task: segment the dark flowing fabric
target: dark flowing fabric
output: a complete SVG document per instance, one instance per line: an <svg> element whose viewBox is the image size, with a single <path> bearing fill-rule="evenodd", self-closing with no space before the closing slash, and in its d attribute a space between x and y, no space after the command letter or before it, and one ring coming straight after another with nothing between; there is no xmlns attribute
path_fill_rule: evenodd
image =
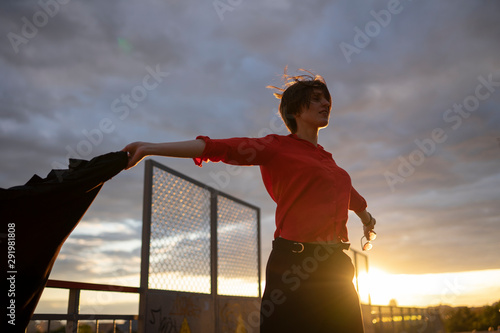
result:
<svg viewBox="0 0 500 333"><path fill-rule="evenodd" d="M326 332L345 333L363 333L364 329L358 295L352 282L354 273L354 268L350 257L340 249L333 250L321 247L312 251L305 251L301 253L294 253L289 250L277 249L274 245L267 264L266 275L266 285L261 304L261 333L297 332L320 333Z"/></svg>
<svg viewBox="0 0 500 333"><path fill-rule="evenodd" d="M1 263L4 285L3 291L6 302L5 310L11 299L15 299L15 326L8 324L9 316L2 318L3 326L2 332L24 332L34 311L49 277L51 269L64 242L82 218L105 182L114 176L126 167L128 158L126 152L115 152L96 157L89 161L70 159L69 168L65 170L52 170L44 180L35 174L25 185L0 190L0 212L1 220L0 243L2 256ZM9 226L15 226L15 263L13 267L7 267L8 237ZM8 277L14 277L15 297L7 297L7 291L12 288Z"/></svg>

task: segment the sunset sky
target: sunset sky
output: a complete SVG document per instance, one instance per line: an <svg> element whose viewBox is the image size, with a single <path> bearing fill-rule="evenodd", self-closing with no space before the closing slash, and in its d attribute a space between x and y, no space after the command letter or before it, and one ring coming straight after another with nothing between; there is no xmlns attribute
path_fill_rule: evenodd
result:
<svg viewBox="0 0 500 333"><path fill-rule="evenodd" d="M320 132L319 144L332 153L336 162L350 173L355 188L367 199L369 211L376 217L378 237L368 255L372 272L367 278L373 303L385 305L394 298L402 305L450 304L455 305L485 305L500 300L500 30L498 1L364 1L360 0L318 1L279 0L233 1L150 0L140 1L55 1L43 8L38 1L1 1L0 6L0 140L0 187L6 188L26 183L34 173L44 177L53 168L65 168L68 157L88 159L112 151L120 150L131 141L182 141L205 135L215 138L242 136L258 137L269 133L288 134L277 114L278 102L266 85L278 85L285 66L293 73L301 67L323 75L334 99L330 126ZM75 231L66 242L52 272L51 279L131 285L139 285L144 162L132 170L122 172L107 183ZM258 167L246 167L232 175L223 164L207 164L201 169L188 160L153 157L157 161L261 208L263 266L269 254L274 227L274 205L262 184ZM353 249L360 250L361 224L353 213L348 224Z"/></svg>

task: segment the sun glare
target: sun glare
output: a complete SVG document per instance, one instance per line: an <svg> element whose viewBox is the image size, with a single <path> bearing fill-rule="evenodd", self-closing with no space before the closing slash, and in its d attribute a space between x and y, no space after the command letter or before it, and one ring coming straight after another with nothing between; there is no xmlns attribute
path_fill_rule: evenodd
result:
<svg viewBox="0 0 500 333"><path fill-rule="evenodd" d="M433 306L444 304L455 306L463 305L478 306L489 304L499 300L500 297L493 295L500 295L500 270L492 270L431 274L391 274L373 266L368 273L363 272L359 274L358 282L360 298L363 303L367 303L371 300L372 305L388 305L394 300L399 306Z"/></svg>
<svg viewBox="0 0 500 333"><path fill-rule="evenodd" d="M412 293L411 282L399 275L391 274L377 268L371 268L369 273L364 273L359 276L359 284L360 294L363 290L367 290L372 304L383 305L388 305L392 300L396 300L398 303L408 296L406 294Z"/></svg>

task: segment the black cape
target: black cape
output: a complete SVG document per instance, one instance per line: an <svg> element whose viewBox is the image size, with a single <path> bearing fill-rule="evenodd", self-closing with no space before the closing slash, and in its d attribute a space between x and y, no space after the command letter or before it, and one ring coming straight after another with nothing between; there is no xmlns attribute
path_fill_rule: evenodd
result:
<svg viewBox="0 0 500 333"><path fill-rule="evenodd" d="M2 291L7 316L3 315L1 332L24 332L36 307L58 254L64 242L82 218L105 182L117 174L126 167L128 158L126 152L115 152L96 157L89 161L70 159L69 168L65 170L52 170L44 180L35 174L25 185L4 189L0 188L0 207L1 225L0 236L1 264L4 287ZM15 302L15 315L12 316L12 302Z"/></svg>

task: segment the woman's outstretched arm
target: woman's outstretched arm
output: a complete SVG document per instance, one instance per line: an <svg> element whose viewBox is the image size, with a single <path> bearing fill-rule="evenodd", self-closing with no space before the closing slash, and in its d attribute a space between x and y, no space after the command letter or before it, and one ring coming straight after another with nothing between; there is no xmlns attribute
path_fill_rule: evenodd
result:
<svg viewBox="0 0 500 333"><path fill-rule="evenodd" d="M126 169L130 169L139 163L144 157L153 155L186 158L193 158L202 156L205 146L205 140L200 139L186 141L162 143L136 142L130 143L121 150L128 153L129 159Z"/></svg>

